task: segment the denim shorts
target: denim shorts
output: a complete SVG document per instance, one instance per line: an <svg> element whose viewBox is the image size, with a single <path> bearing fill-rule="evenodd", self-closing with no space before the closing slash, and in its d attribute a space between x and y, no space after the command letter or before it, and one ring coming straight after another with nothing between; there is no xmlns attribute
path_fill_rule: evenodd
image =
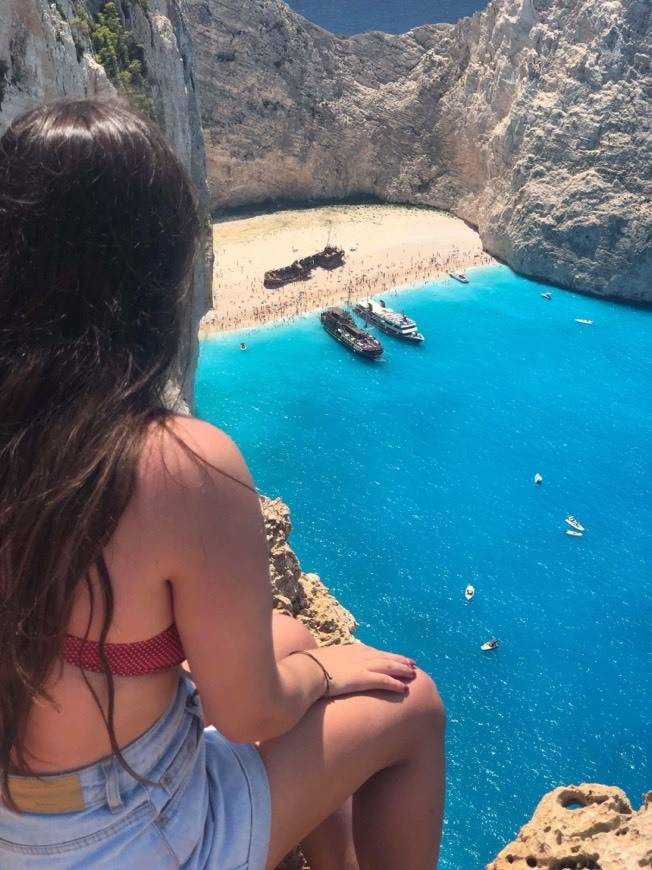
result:
<svg viewBox="0 0 652 870"><path fill-rule="evenodd" d="M251 745L232 744L213 728L204 728L197 694L188 680L182 677L174 700L164 715L144 734L123 751L127 764L156 785L144 785L136 780L112 757L72 773L39 779L11 778L21 788L28 789L45 781L56 792L72 781L82 808L71 811L15 813L0 805L0 867L4 870L91 870L98 867L125 870L173 870L264 870L268 850L271 810L267 775L257 750Z"/></svg>

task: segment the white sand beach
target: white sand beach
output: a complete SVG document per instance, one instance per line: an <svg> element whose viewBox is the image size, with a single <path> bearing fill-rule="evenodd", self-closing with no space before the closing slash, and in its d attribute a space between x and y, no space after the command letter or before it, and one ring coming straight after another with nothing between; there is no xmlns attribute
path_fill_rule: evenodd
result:
<svg viewBox="0 0 652 870"><path fill-rule="evenodd" d="M201 320L200 335L258 326L271 321L285 321L319 308L408 286L413 287L455 269L494 262L483 250L479 236L461 220L434 209L388 205L351 205L347 204L285 211L216 221L213 226L215 262L213 281L213 307ZM264 288L264 271L282 267L323 249L328 243L345 249L345 265L330 271L316 268L309 280L291 283L275 290Z"/></svg>

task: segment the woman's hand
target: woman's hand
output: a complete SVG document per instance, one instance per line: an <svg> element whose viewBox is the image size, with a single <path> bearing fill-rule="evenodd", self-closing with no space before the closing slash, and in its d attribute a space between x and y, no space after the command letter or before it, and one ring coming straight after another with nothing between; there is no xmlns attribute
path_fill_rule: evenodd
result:
<svg viewBox="0 0 652 870"><path fill-rule="evenodd" d="M377 690L404 693L408 692L408 685L416 677L416 665L413 660L401 655L381 651L365 645L356 643L305 650L308 655L303 658L313 658L325 669L329 678L328 697L334 697L350 693Z"/></svg>

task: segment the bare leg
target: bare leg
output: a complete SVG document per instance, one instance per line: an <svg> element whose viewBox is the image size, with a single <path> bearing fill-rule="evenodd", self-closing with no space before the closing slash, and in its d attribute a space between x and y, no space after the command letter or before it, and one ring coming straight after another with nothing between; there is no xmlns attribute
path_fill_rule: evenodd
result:
<svg viewBox="0 0 652 870"><path fill-rule="evenodd" d="M436 688L428 676L420 672L405 697L372 692L321 701L314 705L292 731L258 747L268 772L272 799L272 827L267 869L271 869L299 841L316 828L354 793L353 824L357 858L363 870L433 870L437 862L442 823L444 791L444 712Z"/></svg>
<svg viewBox="0 0 652 870"><path fill-rule="evenodd" d="M356 857L353 843L352 820L352 801L350 797L344 803L310 833L301 839L301 849L312 870L358 870L359 866ZM315 648L317 645L311 632L301 623L290 617L275 613L273 617L273 638L275 658L280 660L293 650Z"/></svg>

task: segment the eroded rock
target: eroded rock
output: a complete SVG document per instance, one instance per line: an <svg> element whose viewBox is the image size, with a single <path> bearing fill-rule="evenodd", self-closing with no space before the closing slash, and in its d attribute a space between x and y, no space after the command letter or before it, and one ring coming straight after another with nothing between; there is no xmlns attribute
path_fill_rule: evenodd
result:
<svg viewBox="0 0 652 870"><path fill-rule="evenodd" d="M624 792L618 788L592 784L583 784L578 786L560 787L544 796L530 821L521 830L515 841L502 850L486 870L527 870L532 867L544 870L632 870L652 867L652 792L646 795L644 805L638 812L634 812Z"/></svg>
<svg viewBox="0 0 652 870"><path fill-rule="evenodd" d="M262 497L261 501L270 549L270 571L275 609L298 619L306 625L314 635L320 645L355 642L353 634L357 625L352 614L338 602L316 574L303 574L298 560L288 543L288 538L292 531L288 507L280 500Z"/></svg>

